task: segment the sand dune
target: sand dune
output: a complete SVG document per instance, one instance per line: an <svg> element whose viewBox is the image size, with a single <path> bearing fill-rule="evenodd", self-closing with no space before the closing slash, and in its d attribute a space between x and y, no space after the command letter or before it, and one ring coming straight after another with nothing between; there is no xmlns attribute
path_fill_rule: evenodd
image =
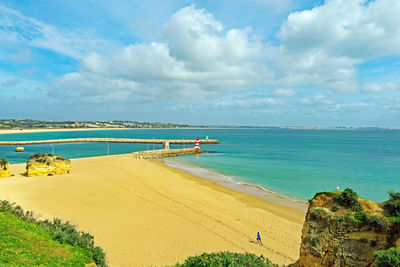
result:
<svg viewBox="0 0 400 267"><path fill-rule="evenodd" d="M166 166L160 162L145 160L137 160L126 155L73 160L71 174L48 177L29 178L18 174L24 172L24 165L18 164L11 167L15 177L0 179L0 199L7 199L18 203L26 209L32 210L44 217L57 217L73 222L81 229L94 235L96 243L105 249L110 266L162 266L184 260L186 257L204 252L225 251L250 252L266 256L276 263L283 264L294 262L298 257L304 213L267 202L254 196L241 193L217 185L213 182L201 179L181 171ZM258 230L261 234L264 245L260 246L254 241Z"/></svg>

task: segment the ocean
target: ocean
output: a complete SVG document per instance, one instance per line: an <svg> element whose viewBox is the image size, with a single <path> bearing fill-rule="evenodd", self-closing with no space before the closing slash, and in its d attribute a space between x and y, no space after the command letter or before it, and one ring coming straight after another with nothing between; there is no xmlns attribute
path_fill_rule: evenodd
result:
<svg viewBox="0 0 400 267"><path fill-rule="evenodd" d="M387 190L392 189L400 192L400 130L367 130L331 129L327 130L307 129L247 128L202 128L200 129L140 129L84 131L12 134L0 135L0 141L23 140L37 140L92 137L164 139L187 139L204 138L217 139L223 144L217 145L201 145L201 149L209 151L207 154L184 156L168 160L168 164L183 168L191 168L206 171L211 175L234 182L258 185L268 190L289 198L305 201L313 197L316 192L334 190L339 186L342 190L348 186L358 192L360 196L376 201L383 201L387 199ZM51 153L53 149L56 154L69 158L89 157L107 155L107 143L85 143L83 144L66 144L25 146L25 152L21 153L14 152L16 146L0 146L0 157L5 157L11 163L24 163L32 153ZM160 149L162 145L152 144L109 144L109 154L120 154L149 149ZM181 145L171 145L172 148L185 147Z"/></svg>

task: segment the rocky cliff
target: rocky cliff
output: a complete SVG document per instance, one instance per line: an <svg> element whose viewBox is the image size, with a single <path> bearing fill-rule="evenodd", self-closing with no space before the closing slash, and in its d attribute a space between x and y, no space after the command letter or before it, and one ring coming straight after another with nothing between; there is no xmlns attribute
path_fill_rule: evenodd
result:
<svg viewBox="0 0 400 267"><path fill-rule="evenodd" d="M34 176L41 176L51 174L65 174L70 172L71 168L71 161L60 156L55 155L51 154L43 154L39 153L31 156L28 160L26 166L27 176L31 177Z"/></svg>
<svg viewBox="0 0 400 267"><path fill-rule="evenodd" d="M4 158L0 158L0 177L10 177L11 175L10 166L6 159Z"/></svg>
<svg viewBox="0 0 400 267"><path fill-rule="evenodd" d="M374 254L377 250L383 250L393 247L400 248L399 224L390 219L384 209L384 203L379 203L363 199L350 189L347 189L343 192L331 192L319 193L311 200L306 217L302 232L302 238L299 261L294 265L307 267L318 266L376 266Z"/></svg>

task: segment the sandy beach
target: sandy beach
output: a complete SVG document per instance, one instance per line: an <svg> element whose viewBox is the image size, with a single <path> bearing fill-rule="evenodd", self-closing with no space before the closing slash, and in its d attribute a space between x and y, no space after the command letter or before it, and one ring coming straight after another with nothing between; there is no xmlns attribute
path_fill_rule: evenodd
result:
<svg viewBox="0 0 400 267"><path fill-rule="evenodd" d="M302 226L305 214L298 210L275 204L255 196L236 191L216 184L216 183L167 166L161 162L149 160L137 160L128 155L78 159L72 160L72 170L71 174L29 178L23 176L25 164L12 165L13 177L0 179L0 198L16 202L25 209L31 210L45 218L57 217L70 221L81 229L94 235L96 244L101 246L105 250L110 266L162 266L182 261L189 256L207 252L227 251L248 252L266 256L277 264L288 264L298 259ZM264 246L258 245L255 240L257 231L261 234Z"/></svg>

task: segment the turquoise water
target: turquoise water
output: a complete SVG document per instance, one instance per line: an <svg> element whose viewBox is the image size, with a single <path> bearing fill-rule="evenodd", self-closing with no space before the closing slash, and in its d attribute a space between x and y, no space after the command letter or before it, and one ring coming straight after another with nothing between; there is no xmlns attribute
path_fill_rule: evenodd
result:
<svg viewBox="0 0 400 267"><path fill-rule="evenodd" d="M337 185L341 188L350 187L354 189L362 196L371 200L380 201L387 199L387 190L392 189L400 191L400 131L396 130L305 130L283 129L136 129L128 130L61 132L16 134L0 135L0 140L36 140L85 137L153 138L194 139L198 136L204 138L207 134L210 138L220 140L222 145L201 145L202 149L212 152L198 156L181 156L179 160L213 170L229 176L238 181L260 185L269 190L295 199L306 200L312 197L317 191L335 190ZM107 154L107 144L99 143L89 143L85 144L54 144L54 153L70 158L97 156ZM32 154L38 152L50 153L53 148L49 145L25 146L26 152L22 153L14 152L16 146L0 146L0 157L5 157L12 163L22 163ZM110 144L110 154L118 154L149 149L153 149L153 144ZM159 149L161 145L154 145L154 148Z"/></svg>

